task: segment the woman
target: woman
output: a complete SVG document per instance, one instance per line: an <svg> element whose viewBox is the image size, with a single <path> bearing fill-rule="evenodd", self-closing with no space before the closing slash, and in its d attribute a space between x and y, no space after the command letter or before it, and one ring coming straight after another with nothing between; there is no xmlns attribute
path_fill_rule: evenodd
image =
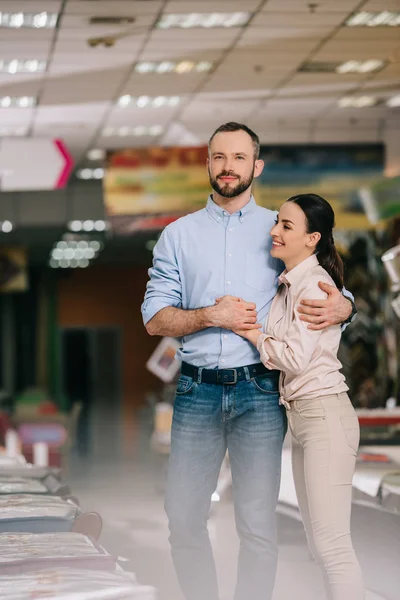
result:
<svg viewBox="0 0 400 600"><path fill-rule="evenodd" d="M350 527L352 480L359 441L359 426L356 414L346 392L348 388L340 371L342 366L337 357L341 334L340 325L317 331L309 330L297 311L298 304L304 298L325 298L326 294L318 286L319 280L343 288L343 265L335 247L332 232L334 225L334 212L329 203L318 195L302 194L291 198L283 204L271 233L272 239L271 255L284 261L286 268L279 278L280 286L272 304L265 333L256 330L236 332L254 344L260 352L261 360L268 368L281 370L280 389L280 402L285 406L292 435L292 459L294 480L300 509L311 552L323 570L328 596L331 600L363 600L364 592L361 571L351 542Z"/></svg>

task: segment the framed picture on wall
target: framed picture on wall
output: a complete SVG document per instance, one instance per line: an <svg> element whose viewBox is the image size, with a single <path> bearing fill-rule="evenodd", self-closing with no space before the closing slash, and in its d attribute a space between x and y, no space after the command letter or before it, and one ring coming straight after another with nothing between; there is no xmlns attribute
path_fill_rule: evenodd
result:
<svg viewBox="0 0 400 600"><path fill-rule="evenodd" d="M168 337L164 337L148 360L146 365L148 370L157 376L158 378L167 383L172 381L180 368L181 361L177 359L175 355L180 345L178 341L174 338Z"/></svg>

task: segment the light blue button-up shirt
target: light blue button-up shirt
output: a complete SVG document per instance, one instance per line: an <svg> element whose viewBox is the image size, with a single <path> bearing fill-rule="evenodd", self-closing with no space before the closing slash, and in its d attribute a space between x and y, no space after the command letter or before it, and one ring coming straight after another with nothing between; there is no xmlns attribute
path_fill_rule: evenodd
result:
<svg viewBox="0 0 400 600"><path fill-rule="evenodd" d="M258 322L264 323L277 290L279 274L285 269L283 263L270 255L272 239L270 235L277 213L256 205L253 197L244 208L232 215L215 204L210 196L205 208L181 218L166 227L154 249L153 267L149 271L150 280L147 286L142 312L145 325L160 309L170 306L186 309L196 309L214 305L217 297L232 295L257 304ZM208 368L233 368L260 362L259 353L251 343L230 331L213 327L182 337L182 346L177 355L180 359L193 365Z"/></svg>

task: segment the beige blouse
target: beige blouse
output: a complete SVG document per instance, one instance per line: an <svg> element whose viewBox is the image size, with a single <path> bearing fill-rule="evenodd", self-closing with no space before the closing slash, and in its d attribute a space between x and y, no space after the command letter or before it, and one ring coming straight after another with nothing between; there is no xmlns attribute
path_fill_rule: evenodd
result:
<svg viewBox="0 0 400 600"><path fill-rule="evenodd" d="M318 262L316 255L312 255L288 272L284 271L279 278L280 286L271 306L264 333L260 335L257 344L262 363L268 368L281 370L280 385L281 403L302 399L312 399L327 395L343 393L349 389L340 370L342 366L337 356L341 335L341 325L335 325L320 331L307 330L308 323L302 321L296 307L302 299L326 299L328 295L319 288L318 283L320 281L335 285L328 273Z"/></svg>

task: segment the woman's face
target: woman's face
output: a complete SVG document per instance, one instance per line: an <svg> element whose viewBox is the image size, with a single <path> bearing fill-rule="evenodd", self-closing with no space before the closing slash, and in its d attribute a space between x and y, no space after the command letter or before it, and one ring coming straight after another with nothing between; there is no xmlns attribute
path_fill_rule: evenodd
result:
<svg viewBox="0 0 400 600"><path fill-rule="evenodd" d="M309 256L315 252L316 245L321 237L319 233L307 233L307 223L305 215L301 208L294 202L285 202L281 207L275 224L270 233L272 237L272 244L271 255L285 262L287 268L292 268L304 260Z"/></svg>

